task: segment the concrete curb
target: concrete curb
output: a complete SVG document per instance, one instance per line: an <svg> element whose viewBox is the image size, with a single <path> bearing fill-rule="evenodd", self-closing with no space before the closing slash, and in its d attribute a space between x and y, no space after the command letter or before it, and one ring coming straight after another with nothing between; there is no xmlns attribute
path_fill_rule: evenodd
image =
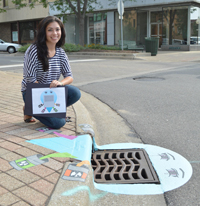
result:
<svg viewBox="0 0 200 206"><path fill-rule="evenodd" d="M130 59L134 59L137 54L138 53L122 53L106 52L67 52L66 54L70 57L81 57L96 58L98 55L98 58L111 58Z"/></svg>

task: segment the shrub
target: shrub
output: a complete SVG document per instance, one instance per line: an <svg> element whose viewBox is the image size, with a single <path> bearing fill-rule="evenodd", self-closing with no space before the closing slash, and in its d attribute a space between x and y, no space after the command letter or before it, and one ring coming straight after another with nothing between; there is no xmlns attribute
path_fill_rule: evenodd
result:
<svg viewBox="0 0 200 206"><path fill-rule="evenodd" d="M84 49L84 47L80 45L71 44L65 43L63 47L63 48L65 51L66 52L76 52Z"/></svg>
<svg viewBox="0 0 200 206"><path fill-rule="evenodd" d="M18 52L24 52L25 53L28 48L31 44L27 44L18 49Z"/></svg>
<svg viewBox="0 0 200 206"><path fill-rule="evenodd" d="M121 49L117 46L106 46L98 44L94 44L93 42L93 44L85 45L84 47L80 45L71 44L65 43L63 47L63 48L65 51L66 52L75 52L86 49L93 49L108 50L119 50ZM26 51L31 44L27 44L23 46L17 51L22 52L26 52Z"/></svg>
<svg viewBox="0 0 200 206"><path fill-rule="evenodd" d="M108 50L117 50L121 49L117 46L106 46L98 44L97 44L91 43L93 44L85 45L86 50L87 49L93 49Z"/></svg>

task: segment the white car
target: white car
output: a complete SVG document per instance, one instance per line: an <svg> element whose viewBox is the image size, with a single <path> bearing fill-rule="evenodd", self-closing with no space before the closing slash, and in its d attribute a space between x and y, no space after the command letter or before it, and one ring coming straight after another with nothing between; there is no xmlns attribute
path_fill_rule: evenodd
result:
<svg viewBox="0 0 200 206"><path fill-rule="evenodd" d="M191 35L190 40L194 41L194 44L198 44L196 43L200 44L200 37L197 38L197 36L192 36Z"/></svg>
<svg viewBox="0 0 200 206"><path fill-rule="evenodd" d="M1 38L0 41L0 51L7 51L9 53L14 53L18 51L18 50L21 46L22 45L14 43L10 43L3 41Z"/></svg>

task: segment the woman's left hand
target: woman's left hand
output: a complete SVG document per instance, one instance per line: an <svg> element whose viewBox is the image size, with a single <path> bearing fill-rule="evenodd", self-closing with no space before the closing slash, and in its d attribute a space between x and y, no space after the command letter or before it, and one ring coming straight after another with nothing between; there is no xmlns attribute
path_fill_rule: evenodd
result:
<svg viewBox="0 0 200 206"><path fill-rule="evenodd" d="M57 87L57 86L61 86L62 84L62 83L56 80L53 80L50 85L50 88Z"/></svg>

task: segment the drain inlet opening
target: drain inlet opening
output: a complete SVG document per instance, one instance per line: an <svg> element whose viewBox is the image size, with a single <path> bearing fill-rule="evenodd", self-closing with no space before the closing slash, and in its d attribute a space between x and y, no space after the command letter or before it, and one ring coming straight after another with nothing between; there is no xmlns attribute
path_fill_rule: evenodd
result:
<svg viewBox="0 0 200 206"><path fill-rule="evenodd" d="M92 155L91 162L94 173L94 180L96 183L117 184L140 184L138 183L160 184L158 177L152 165L147 153L144 149L129 149L125 150L115 150L95 151Z"/></svg>

